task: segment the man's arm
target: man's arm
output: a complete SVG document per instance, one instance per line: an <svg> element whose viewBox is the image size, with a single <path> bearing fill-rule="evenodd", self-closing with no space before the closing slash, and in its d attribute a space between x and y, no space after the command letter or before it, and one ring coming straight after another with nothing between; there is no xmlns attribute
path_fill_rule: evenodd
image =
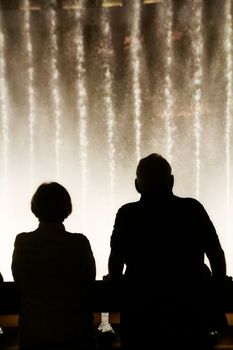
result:
<svg viewBox="0 0 233 350"><path fill-rule="evenodd" d="M14 282L18 283L18 277L19 273L18 270L19 266L18 255L18 237L16 237L14 244L13 255L12 253L11 269Z"/></svg>
<svg viewBox="0 0 233 350"><path fill-rule="evenodd" d="M219 242L215 245L216 246L212 245L206 249L206 254L210 263L210 265L212 273L213 278L217 280L224 280L226 276L226 264L225 255L223 250L221 247L220 243Z"/></svg>
<svg viewBox="0 0 233 350"><path fill-rule="evenodd" d="M218 235L214 226L212 222L204 208L202 206L201 221L203 225L202 233L204 240L204 245L205 253L209 261L212 273L213 278L221 281L225 280L226 274L226 264L225 255L220 242Z"/></svg>
<svg viewBox="0 0 233 350"><path fill-rule="evenodd" d="M124 261L122 257L119 254L115 253L113 249L111 249L111 250L108 263L108 268L109 276L111 280L119 280L122 278L124 266Z"/></svg>

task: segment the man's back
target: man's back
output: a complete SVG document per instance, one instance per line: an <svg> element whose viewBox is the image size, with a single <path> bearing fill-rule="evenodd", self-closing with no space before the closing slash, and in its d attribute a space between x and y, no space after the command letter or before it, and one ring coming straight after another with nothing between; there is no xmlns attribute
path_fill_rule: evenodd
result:
<svg viewBox="0 0 233 350"><path fill-rule="evenodd" d="M111 240L111 247L119 252L124 258L126 266L125 277L129 283L137 284L137 289L139 279L143 290L146 294L151 291L161 297L181 297L181 300L187 296L187 288L196 288L198 282L202 277L202 270L204 262L204 254L207 250L210 256L216 253L211 250L216 250L218 246L221 254L221 247L213 225L202 205L193 199L187 198L180 198L171 194L170 196L159 202L150 198L142 198L138 202L126 204L118 212ZM150 285L149 292L144 286ZM135 292L135 287L133 284L132 288ZM151 285L153 280L154 287Z"/></svg>

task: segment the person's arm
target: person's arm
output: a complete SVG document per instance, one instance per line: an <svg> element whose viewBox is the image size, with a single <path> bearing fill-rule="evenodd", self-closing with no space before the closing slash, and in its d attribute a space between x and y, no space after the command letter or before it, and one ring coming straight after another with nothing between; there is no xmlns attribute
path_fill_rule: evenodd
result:
<svg viewBox="0 0 233 350"><path fill-rule="evenodd" d="M213 278L219 280L225 280L226 274L226 264L225 255L220 243L219 239L214 226L210 220L207 237L205 247L205 252L210 264L211 269Z"/></svg>
<svg viewBox="0 0 233 350"><path fill-rule="evenodd" d="M218 239L218 237L214 237L215 242L213 245L213 243L206 247L206 254L209 261L212 273L212 277L216 280L225 280L226 276L226 264L225 255L223 250Z"/></svg>
<svg viewBox="0 0 233 350"><path fill-rule="evenodd" d="M88 261L86 275L87 273L88 278L90 281L94 281L96 277L96 265L95 260L91 246L91 245L87 237L83 235L83 249L86 253L86 257Z"/></svg>
<svg viewBox="0 0 233 350"><path fill-rule="evenodd" d="M225 255L215 228L203 206L202 208L201 217L201 221L203 225L202 231L202 235L204 239L204 247L205 253L209 261L212 274L212 277L217 280L224 281L226 277L226 264Z"/></svg>
<svg viewBox="0 0 233 350"><path fill-rule="evenodd" d="M124 265L125 263L123 255L124 247L125 222L124 215L122 215L122 210L120 209L117 214L116 217L112 234L111 239L111 249L108 262L108 270L109 276L111 280L116 281L121 279L123 275Z"/></svg>
<svg viewBox="0 0 233 350"><path fill-rule="evenodd" d="M18 268L18 264L17 259L18 253L18 249L17 245L18 247L17 241L18 243L18 237L16 237L14 244L14 248L12 257L11 268L13 278L14 282L16 282L17 284L18 270L17 272Z"/></svg>
<svg viewBox="0 0 233 350"><path fill-rule="evenodd" d="M109 258L108 265L109 276L111 280L118 280L122 278L124 266L124 261L122 257L119 254L115 253L113 249L112 248L110 254Z"/></svg>

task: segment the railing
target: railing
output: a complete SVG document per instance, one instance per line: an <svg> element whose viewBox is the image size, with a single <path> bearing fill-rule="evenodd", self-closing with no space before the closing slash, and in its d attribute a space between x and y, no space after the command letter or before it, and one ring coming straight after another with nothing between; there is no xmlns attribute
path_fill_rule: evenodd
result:
<svg viewBox="0 0 233 350"><path fill-rule="evenodd" d="M120 313L121 297L120 286L114 285L107 281L96 281L95 284L93 293L94 297L93 302L94 326L98 327L103 320L103 314L108 314L108 320L110 325L114 328L119 327L120 321ZM17 329L18 325L19 301L19 294L14 282L4 282L0 287L0 327L5 331L13 328ZM233 283L230 278L226 285L224 299L225 312L227 317L229 329L219 340L215 348L219 350L225 350L223 349L233 350ZM113 345L112 348L119 348L120 346L119 336L117 340ZM7 346L2 349L17 349L17 347L8 347Z"/></svg>

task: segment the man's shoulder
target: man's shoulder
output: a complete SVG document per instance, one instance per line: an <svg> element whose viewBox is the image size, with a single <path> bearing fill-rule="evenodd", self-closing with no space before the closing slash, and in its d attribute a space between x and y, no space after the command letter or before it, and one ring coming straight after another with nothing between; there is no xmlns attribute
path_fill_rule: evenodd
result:
<svg viewBox="0 0 233 350"><path fill-rule="evenodd" d="M175 200L176 202L182 204L180 205L184 205L196 207L202 207L202 204L196 199L192 197L183 197L175 195L173 195L174 202Z"/></svg>
<svg viewBox="0 0 233 350"><path fill-rule="evenodd" d="M129 202L122 205L118 210L118 212L124 213L122 212L128 212L133 211L139 208L140 206L140 201L136 201L134 202Z"/></svg>
<svg viewBox="0 0 233 350"><path fill-rule="evenodd" d="M186 197L174 196L174 200L176 204L176 208L177 208L183 212L189 213L195 215L202 215L206 213L206 211L202 203L198 200L194 198L190 197Z"/></svg>

